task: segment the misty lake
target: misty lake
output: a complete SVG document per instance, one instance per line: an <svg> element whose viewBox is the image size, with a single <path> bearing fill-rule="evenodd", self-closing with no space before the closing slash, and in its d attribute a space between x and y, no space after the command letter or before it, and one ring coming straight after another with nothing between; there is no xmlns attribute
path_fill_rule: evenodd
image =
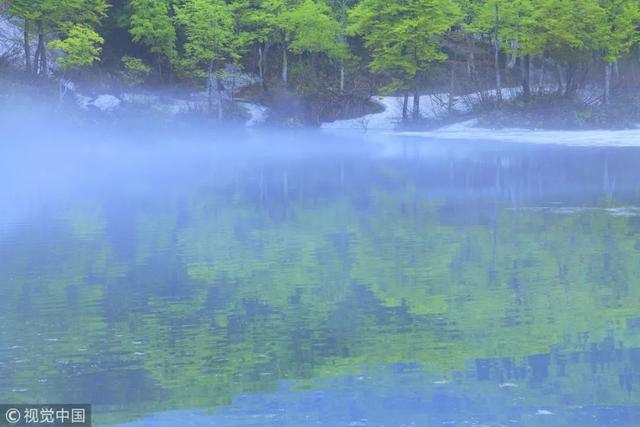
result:
<svg viewBox="0 0 640 427"><path fill-rule="evenodd" d="M168 136L165 143L127 141L140 135L37 147L3 147L0 167L0 402L93 403L94 425L147 426L511 426L630 427L640 425L640 148L590 147L428 139L404 136L339 136L318 131L267 135L249 131L216 136L225 142L210 144Z"/></svg>

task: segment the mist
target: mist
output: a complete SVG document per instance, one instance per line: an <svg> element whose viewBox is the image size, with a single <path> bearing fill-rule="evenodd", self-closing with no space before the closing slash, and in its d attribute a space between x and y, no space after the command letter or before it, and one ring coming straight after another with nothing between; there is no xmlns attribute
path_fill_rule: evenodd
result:
<svg viewBox="0 0 640 427"><path fill-rule="evenodd" d="M217 427L392 426L637 427L640 423L640 90L637 4L630 0L414 1L366 0L143 0L0 0L0 423L124 427L213 426Z"/></svg>

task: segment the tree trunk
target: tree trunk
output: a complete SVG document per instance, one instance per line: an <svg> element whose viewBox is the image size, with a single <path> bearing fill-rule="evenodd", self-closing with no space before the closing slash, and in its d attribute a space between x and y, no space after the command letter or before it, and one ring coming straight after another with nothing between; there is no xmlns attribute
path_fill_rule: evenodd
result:
<svg viewBox="0 0 640 427"><path fill-rule="evenodd" d="M563 94L565 89L565 83L564 72L563 68L561 64L557 64L558 82L558 92L559 94Z"/></svg>
<svg viewBox="0 0 640 427"><path fill-rule="evenodd" d="M470 81L473 81L474 79L475 60L475 56L473 52L469 52L467 58L467 74Z"/></svg>
<svg viewBox="0 0 640 427"><path fill-rule="evenodd" d="M213 110L213 83L214 79L213 74L213 62L210 62L208 72L207 89L208 111L209 114L212 114Z"/></svg>
<svg viewBox="0 0 640 427"><path fill-rule="evenodd" d="M37 75L39 71L40 64L41 46L40 40L38 37L38 41L36 49L34 56L34 59L32 65L32 73L33 75ZM38 28L40 28L40 25L38 25Z"/></svg>
<svg viewBox="0 0 640 427"><path fill-rule="evenodd" d="M288 84L288 65L287 50L287 46L285 43L283 46L282 73L282 80L285 86L289 85Z"/></svg>
<svg viewBox="0 0 640 427"><path fill-rule="evenodd" d="M500 54L499 35L499 8L497 0L495 6L495 47L494 64L495 68L496 90L496 98L498 106L500 106L502 102L502 86L500 68L500 62L499 58Z"/></svg>
<svg viewBox="0 0 640 427"><path fill-rule="evenodd" d="M218 77L216 80L216 84L218 96L218 121L222 123L223 117L223 89L221 80Z"/></svg>
<svg viewBox="0 0 640 427"><path fill-rule="evenodd" d="M312 82L315 84L317 83L316 54L315 52L310 52L310 73Z"/></svg>
<svg viewBox="0 0 640 427"><path fill-rule="evenodd" d="M156 57L156 61L158 72L158 74L161 80L163 80L163 68L162 64L163 60L162 56L159 54L158 53Z"/></svg>
<svg viewBox="0 0 640 427"><path fill-rule="evenodd" d="M476 72L475 55L474 51L475 49L475 45L474 41L472 37L467 37L467 46L468 50L467 61L467 70L468 78L472 85L473 85L472 89L475 89L477 79L476 78L477 73Z"/></svg>
<svg viewBox="0 0 640 427"><path fill-rule="evenodd" d="M340 14L340 20L342 33L340 38L342 42L346 42L346 36L345 36L347 24L347 4L348 0L339 0ZM340 91L344 93L345 77L345 70L344 59L340 59Z"/></svg>
<svg viewBox="0 0 640 427"><path fill-rule="evenodd" d="M455 70L454 63L450 61L450 77L449 85L448 108L448 112L451 113L453 109L454 102L455 80Z"/></svg>
<svg viewBox="0 0 640 427"><path fill-rule="evenodd" d="M540 74L539 79L538 89L540 94L544 93L544 89L545 71L545 65L546 59L544 55L541 58Z"/></svg>
<svg viewBox="0 0 640 427"><path fill-rule="evenodd" d="M23 38L25 58L25 71L30 74L32 72L31 53L29 34L29 21L25 19L24 26Z"/></svg>
<svg viewBox="0 0 640 427"><path fill-rule="evenodd" d="M263 80L265 91L267 88L267 83L266 81L268 73L268 57L269 51L271 47L271 43L267 42L264 47L263 56L262 61L263 59L263 65L262 65L264 76Z"/></svg>
<svg viewBox="0 0 640 427"><path fill-rule="evenodd" d="M567 98L572 98L575 94L577 90L576 69L574 64L570 64L566 67L565 78L565 89L564 96Z"/></svg>
<svg viewBox="0 0 640 427"><path fill-rule="evenodd" d="M604 71L604 87L603 102L605 105L609 104L610 100L610 89L612 69L612 63L607 61L605 64Z"/></svg>
<svg viewBox="0 0 640 427"><path fill-rule="evenodd" d="M420 96L418 88L418 79L417 74L414 78L414 86L413 107L413 120L418 120L420 117Z"/></svg>
<svg viewBox="0 0 640 427"><path fill-rule="evenodd" d="M268 55L271 44L268 42L266 42L263 49L261 51L261 63L260 67L261 77L261 84L264 92L268 91L267 79L268 71Z"/></svg>
<svg viewBox="0 0 640 427"><path fill-rule="evenodd" d="M530 96L530 55L526 55L521 58L522 64L522 79L523 95L524 99L528 100Z"/></svg>
<svg viewBox="0 0 640 427"><path fill-rule="evenodd" d="M258 74L261 80L261 83L264 82L263 58L264 56L263 52L263 48L262 46L258 46Z"/></svg>
<svg viewBox="0 0 640 427"><path fill-rule="evenodd" d="M47 52L46 48L45 37L43 33L38 34L38 47L40 54L39 75L45 77L48 75Z"/></svg>
<svg viewBox="0 0 640 427"><path fill-rule="evenodd" d="M403 123L406 123L408 119L408 103L409 93L405 91L403 99L402 118Z"/></svg>

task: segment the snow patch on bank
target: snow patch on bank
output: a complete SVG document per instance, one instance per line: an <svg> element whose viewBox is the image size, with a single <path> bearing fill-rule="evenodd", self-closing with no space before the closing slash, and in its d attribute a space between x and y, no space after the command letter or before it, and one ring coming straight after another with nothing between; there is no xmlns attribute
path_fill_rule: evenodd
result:
<svg viewBox="0 0 640 427"><path fill-rule="evenodd" d="M584 213L594 213L605 214L616 217L636 217L640 216L640 208L635 206L624 206L608 208L571 206L559 207L550 207L546 206L544 207L528 207L512 208L509 210L518 211L543 212L558 215L572 215Z"/></svg>
<svg viewBox="0 0 640 427"><path fill-rule="evenodd" d="M394 130L401 122L404 98L400 96L372 96L372 100L385 109L378 113L369 114L355 119L339 120L321 125L325 129L350 129L373 130ZM448 93L435 94L420 96L420 106L421 116L425 118L435 118L448 112ZM481 93L475 93L455 97L452 106L452 110L458 112L468 112L472 106L480 101L482 97L494 97L496 93L495 89ZM504 99L509 99L513 97L519 92L520 88L506 88L501 91ZM413 109L413 98L410 96L408 106L409 115Z"/></svg>
<svg viewBox="0 0 640 427"><path fill-rule="evenodd" d="M473 140L528 143L533 144L553 144L575 146L606 146L635 147L640 146L640 128L625 130L576 130L558 131L522 129L518 128L494 129L475 127L477 120L470 120L431 131L417 132L398 132L394 134L435 139L454 140Z"/></svg>
<svg viewBox="0 0 640 427"><path fill-rule="evenodd" d="M88 104L94 106L101 111L105 112L109 112L113 111L119 107L122 101L116 97L112 95L107 94L103 94L98 96L95 100L92 101Z"/></svg>

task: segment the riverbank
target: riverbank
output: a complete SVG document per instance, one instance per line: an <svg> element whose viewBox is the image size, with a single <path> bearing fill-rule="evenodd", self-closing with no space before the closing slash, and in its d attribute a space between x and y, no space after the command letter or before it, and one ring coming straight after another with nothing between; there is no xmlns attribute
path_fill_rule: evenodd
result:
<svg viewBox="0 0 640 427"><path fill-rule="evenodd" d="M640 100L633 96L615 98L605 106L597 96L588 92L579 93L573 98L567 98L549 92L525 98L521 95L519 88L510 88L502 90L502 101L498 104L495 91L481 92L457 96L450 102L447 94L432 94L420 96L421 118L402 122L403 98L398 96L374 97L374 100L384 111L351 119L341 120L323 124L324 129L348 129L425 132L445 128L458 123L473 123L474 127L490 129L568 130L615 130L636 129L640 121ZM412 109L412 99L407 108Z"/></svg>
<svg viewBox="0 0 640 427"><path fill-rule="evenodd" d="M570 99L548 92L524 99L518 87L502 89L502 102L498 107L496 92L491 90L456 96L451 101L445 92L420 96L420 119L402 122L404 98L400 96L374 96L369 98L360 94L299 95L280 87L275 87L265 94L250 75L241 75L226 85L230 88L213 99L205 92L193 87L159 87L131 88L103 80L81 81L44 79L36 80L23 78L20 73L4 75L0 80L0 102L14 110L21 105L27 105L29 109L36 105L64 112L65 119L77 124L107 123L132 125L153 122L170 126L177 124L235 127L269 126L286 128L297 127L321 127L325 129L339 129L414 132L428 132L447 128L460 123L484 129L575 130L613 130L636 129L640 120L640 102L633 96L615 98L607 105L602 104L596 95L583 92ZM414 99L410 99L407 109L412 112ZM217 106L222 102L222 112Z"/></svg>
<svg viewBox="0 0 640 427"><path fill-rule="evenodd" d="M581 97L570 99L552 94L546 94L525 99L520 96L505 102L498 109L494 104L488 108L481 106L474 111L479 127L500 129L516 127L530 129L565 130L619 130L636 128L640 122L640 102L635 96L628 96L617 98L605 105L596 97L588 94Z"/></svg>

